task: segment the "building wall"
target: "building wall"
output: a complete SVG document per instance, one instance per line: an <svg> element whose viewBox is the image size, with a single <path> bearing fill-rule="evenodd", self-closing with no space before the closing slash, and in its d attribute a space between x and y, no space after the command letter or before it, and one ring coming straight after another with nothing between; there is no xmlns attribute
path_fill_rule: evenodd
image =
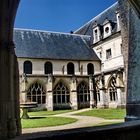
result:
<svg viewBox="0 0 140 140"><path fill-rule="evenodd" d="M67 65L70 61L71 62L74 64L75 68L75 75L81 75L80 69L82 65L83 67L83 75L87 75L87 67L88 63L92 63L94 66L94 70L95 74L100 72L100 62L98 61L72 61L62 60L64 61L60 60L53 60L37 59L30 59L22 58L18 58L19 66L19 73L22 74L23 74L23 63L26 61L31 61L32 63L33 69L32 74L44 74L44 66L45 62L51 62L53 66L53 75L67 75ZM64 66L64 74L62 73L62 69Z"/></svg>
<svg viewBox="0 0 140 140"><path fill-rule="evenodd" d="M52 60L38 59L34 59L18 58L20 77L20 101L23 102L28 102L27 94L32 86L36 83L41 84L45 93L45 103L41 104L39 102L38 106L38 110L39 109L47 108L48 110L61 109L68 108L75 109L87 107L94 106L93 97L93 93L89 91L93 91L93 87L89 86L94 84L92 82L90 79L91 76L87 74L87 65L91 62L94 66L94 70L95 74L100 72L100 61L71 61L63 60L65 61L57 60ZM70 96L70 101L67 103L56 104L53 100L53 96L55 88L55 87L61 82L68 88ZM87 85L89 92L87 93L91 96L90 100L89 100L84 103L82 103L78 102L78 93L77 89L80 83L81 83L84 82L86 86ZM24 74L23 70L23 66L25 61L29 61L32 62L32 74ZM53 74L44 74L44 66L45 62L49 62L48 61L52 63L53 67ZM74 63L75 69L75 75L67 74L67 64L70 62ZM62 72L62 68L64 68L64 73ZM82 67L82 71L84 72L81 72L81 65Z"/></svg>

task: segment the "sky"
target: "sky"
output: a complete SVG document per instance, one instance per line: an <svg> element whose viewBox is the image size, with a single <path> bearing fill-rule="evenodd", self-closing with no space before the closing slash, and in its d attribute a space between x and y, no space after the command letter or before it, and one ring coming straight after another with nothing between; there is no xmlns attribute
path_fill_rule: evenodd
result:
<svg viewBox="0 0 140 140"><path fill-rule="evenodd" d="M37 30L41 30L59 32L69 32L77 30L79 28L106 9L116 2L118 0L21 0L16 17L15 24L15 28L33 29Z"/></svg>

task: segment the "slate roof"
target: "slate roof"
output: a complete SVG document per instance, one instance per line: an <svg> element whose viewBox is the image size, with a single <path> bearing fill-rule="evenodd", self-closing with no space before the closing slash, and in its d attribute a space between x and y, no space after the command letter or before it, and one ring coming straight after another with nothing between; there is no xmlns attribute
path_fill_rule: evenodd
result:
<svg viewBox="0 0 140 140"><path fill-rule="evenodd" d="M40 58L60 60L99 60L99 59L93 50L89 47L90 41L90 37L88 36L79 35L63 33L50 32L33 30L23 29L16 29L15 28L14 33L15 50L17 57L28 58Z"/></svg>
<svg viewBox="0 0 140 140"><path fill-rule="evenodd" d="M74 32L76 34L89 35L91 36L91 40L93 40L93 33L92 29L93 31L93 26L95 23L95 22L100 25L103 25L104 21L107 19L113 23L114 23L115 26L113 26L113 31L111 31L115 33L117 31L116 28L117 25L115 24L117 21L116 16L116 12L118 9L118 2L117 2L115 3L110 7L108 8L98 15L85 24Z"/></svg>

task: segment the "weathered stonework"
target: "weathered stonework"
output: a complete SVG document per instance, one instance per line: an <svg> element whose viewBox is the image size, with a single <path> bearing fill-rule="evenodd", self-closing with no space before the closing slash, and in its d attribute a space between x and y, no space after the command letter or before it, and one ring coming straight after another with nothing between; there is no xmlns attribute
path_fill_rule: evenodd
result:
<svg viewBox="0 0 140 140"><path fill-rule="evenodd" d="M21 131L20 119L19 112L19 89L18 84L19 86L18 80L19 78L18 73L18 66L17 59L15 55L13 39L13 29L16 12L19 2L19 0L1 0L0 3L0 67L1 65L0 72L0 139L6 139L14 137L17 135L20 135Z"/></svg>

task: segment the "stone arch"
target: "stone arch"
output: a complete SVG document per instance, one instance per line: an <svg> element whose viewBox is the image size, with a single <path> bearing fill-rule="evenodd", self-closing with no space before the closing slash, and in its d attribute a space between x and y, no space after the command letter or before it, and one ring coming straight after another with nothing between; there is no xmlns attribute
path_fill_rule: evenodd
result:
<svg viewBox="0 0 140 140"><path fill-rule="evenodd" d="M15 46L13 40L13 32L14 24L16 13L19 3L20 0L1 0L0 3L0 56L4 59L0 59L0 63L1 69L0 76L1 82L0 87L1 91L0 98L0 112L1 116L0 123L2 127L0 129L0 138L3 139L9 139L21 134L21 130L20 113L19 94L19 75L17 57L16 57L14 48ZM7 85L8 82L8 87Z"/></svg>
<svg viewBox="0 0 140 140"><path fill-rule="evenodd" d="M54 109L59 109L70 108L70 90L69 86L67 86L63 80L59 80L55 86L54 85L53 92L53 99Z"/></svg>
<svg viewBox="0 0 140 140"><path fill-rule="evenodd" d="M109 80L107 88L108 96L109 96L109 100L110 102L115 101L117 101L117 93L116 80L116 76L112 75Z"/></svg>
<svg viewBox="0 0 140 140"><path fill-rule="evenodd" d="M27 96L27 103L28 101L31 102L37 102L39 104L46 104L46 92L44 86L37 80L33 82L32 81L32 85L31 83L28 89L27 88L27 93L26 98Z"/></svg>

